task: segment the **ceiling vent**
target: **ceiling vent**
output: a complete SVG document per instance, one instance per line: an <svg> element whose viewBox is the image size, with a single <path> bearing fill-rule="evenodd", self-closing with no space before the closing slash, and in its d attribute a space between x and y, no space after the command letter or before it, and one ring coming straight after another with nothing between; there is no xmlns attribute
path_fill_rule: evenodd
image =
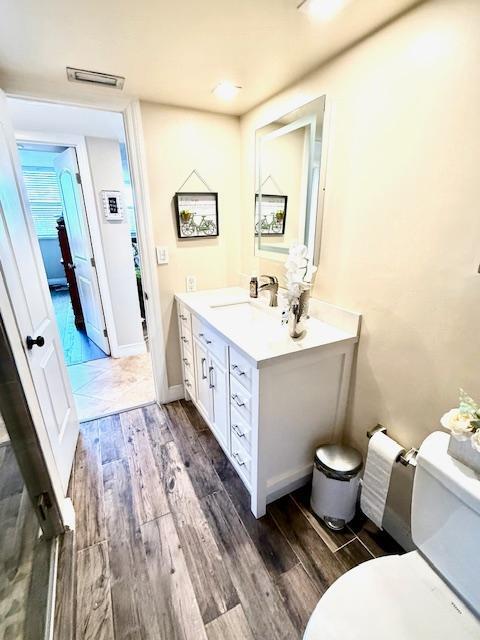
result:
<svg viewBox="0 0 480 640"><path fill-rule="evenodd" d="M70 67L66 67L68 81L77 82L99 85L106 87L115 88L120 90L123 89L125 78L120 76L74 68Z"/></svg>

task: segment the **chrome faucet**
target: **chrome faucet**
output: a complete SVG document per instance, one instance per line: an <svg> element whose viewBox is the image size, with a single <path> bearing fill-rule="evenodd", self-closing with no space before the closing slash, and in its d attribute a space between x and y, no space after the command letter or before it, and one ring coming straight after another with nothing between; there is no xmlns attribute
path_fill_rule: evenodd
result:
<svg viewBox="0 0 480 640"><path fill-rule="evenodd" d="M262 275L261 278L266 278L270 280L259 287L259 291L266 290L270 291L270 298L269 307L278 307L277 297L279 284L278 283L278 279L276 276Z"/></svg>

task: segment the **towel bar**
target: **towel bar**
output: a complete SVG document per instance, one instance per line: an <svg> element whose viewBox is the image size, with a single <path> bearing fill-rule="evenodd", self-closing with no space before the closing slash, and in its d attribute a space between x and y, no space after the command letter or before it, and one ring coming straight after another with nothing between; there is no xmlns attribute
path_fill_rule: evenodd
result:
<svg viewBox="0 0 480 640"><path fill-rule="evenodd" d="M418 450L413 447L398 456L397 461L398 462L405 466L411 466L416 467L417 461L416 461ZM387 429L382 425L378 424L377 426L367 432L367 437L370 438L377 432L383 433L387 436Z"/></svg>

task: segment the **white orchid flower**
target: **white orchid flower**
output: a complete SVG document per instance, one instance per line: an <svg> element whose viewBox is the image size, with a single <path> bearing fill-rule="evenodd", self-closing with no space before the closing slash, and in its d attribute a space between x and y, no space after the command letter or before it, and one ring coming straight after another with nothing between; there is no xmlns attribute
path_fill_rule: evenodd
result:
<svg viewBox="0 0 480 640"><path fill-rule="evenodd" d="M449 430L457 440L462 441L469 439L472 434L471 420L475 417L470 413L462 412L457 408L456 408L449 411L443 415L440 421L443 427Z"/></svg>
<svg viewBox="0 0 480 640"><path fill-rule="evenodd" d="M471 439L470 437L472 447L478 452L480 453L480 429L478 429L471 435Z"/></svg>

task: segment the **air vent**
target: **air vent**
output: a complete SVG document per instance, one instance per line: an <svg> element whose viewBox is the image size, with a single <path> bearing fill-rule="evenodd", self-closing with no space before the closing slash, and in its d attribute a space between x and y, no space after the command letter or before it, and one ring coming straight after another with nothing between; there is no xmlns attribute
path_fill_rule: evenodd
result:
<svg viewBox="0 0 480 640"><path fill-rule="evenodd" d="M74 68L70 67L66 67L67 77L71 82L77 82L100 85L106 87L116 88L120 90L123 89L125 78L120 76Z"/></svg>

